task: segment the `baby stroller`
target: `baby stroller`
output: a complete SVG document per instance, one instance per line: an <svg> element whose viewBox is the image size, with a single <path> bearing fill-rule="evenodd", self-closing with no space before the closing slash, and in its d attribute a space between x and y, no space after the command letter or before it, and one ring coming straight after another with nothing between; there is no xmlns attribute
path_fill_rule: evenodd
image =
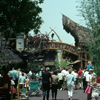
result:
<svg viewBox="0 0 100 100"><path fill-rule="evenodd" d="M27 89L21 89L20 100L29 100L29 93L25 90Z"/></svg>
<svg viewBox="0 0 100 100"><path fill-rule="evenodd" d="M37 81L30 81L30 85L29 96L40 96L40 91L39 82Z"/></svg>
<svg viewBox="0 0 100 100"><path fill-rule="evenodd" d="M24 88L24 82L21 86L23 87L19 90L19 84L18 82L18 87L19 95L18 93L19 97L19 100L29 100L29 94L27 90L27 89Z"/></svg>

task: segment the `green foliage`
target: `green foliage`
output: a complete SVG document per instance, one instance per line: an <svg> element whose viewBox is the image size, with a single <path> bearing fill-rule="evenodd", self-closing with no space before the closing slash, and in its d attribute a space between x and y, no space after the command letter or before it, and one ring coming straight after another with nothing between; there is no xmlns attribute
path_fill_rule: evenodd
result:
<svg viewBox="0 0 100 100"><path fill-rule="evenodd" d="M29 65L28 70L31 70L32 69L36 71L40 70L39 65L35 64L30 64L30 67Z"/></svg>
<svg viewBox="0 0 100 100"><path fill-rule="evenodd" d="M88 34L92 34L94 38L93 37L94 42L88 45L89 50L91 54L94 68L94 69L97 74L100 69L99 65L100 67L100 0L79 0L79 2L80 6L78 6L80 14L84 19L85 21L85 25L86 23L87 27L91 29L91 32Z"/></svg>
<svg viewBox="0 0 100 100"><path fill-rule="evenodd" d="M3 65L1 63L0 65L0 69L1 69Z"/></svg>
<svg viewBox="0 0 100 100"><path fill-rule="evenodd" d="M41 17L38 15L42 12L42 8L39 7L40 4L43 3L44 0L0 0L0 32L5 33L3 34L7 40L8 37L15 37L16 35L17 34L22 32L26 34L31 30L33 30L36 35L39 31L39 29L42 23L43 22Z"/></svg>
<svg viewBox="0 0 100 100"><path fill-rule="evenodd" d="M55 64L56 68L59 67L64 68L62 67L68 68L68 66L71 62L70 59L67 58L65 59L62 58L62 52L60 52L58 57L59 61L56 59L55 60Z"/></svg>

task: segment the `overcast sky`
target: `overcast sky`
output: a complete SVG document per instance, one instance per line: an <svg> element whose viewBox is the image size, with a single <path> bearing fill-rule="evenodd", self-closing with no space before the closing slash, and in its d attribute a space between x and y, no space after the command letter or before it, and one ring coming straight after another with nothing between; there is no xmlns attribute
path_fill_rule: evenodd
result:
<svg viewBox="0 0 100 100"><path fill-rule="evenodd" d="M41 14L41 16L44 22L41 27L40 32L41 30L41 33L45 34L49 32L50 32L51 28L50 30L50 26L52 28L56 28L54 29L57 34L58 34L62 41L63 42L70 44L73 44L74 46L75 40L74 42L74 37L68 33L63 29L62 20L62 14L63 14L68 17L72 20L81 25L83 25L84 22L80 20L82 20L82 19L79 15L78 17L79 11L78 13L76 6L79 4L75 1L77 0L44 0L44 2L41 6L43 11ZM57 41L59 41L57 37L55 36L57 35L54 35L54 39ZM51 32L50 37L51 35L54 32Z"/></svg>

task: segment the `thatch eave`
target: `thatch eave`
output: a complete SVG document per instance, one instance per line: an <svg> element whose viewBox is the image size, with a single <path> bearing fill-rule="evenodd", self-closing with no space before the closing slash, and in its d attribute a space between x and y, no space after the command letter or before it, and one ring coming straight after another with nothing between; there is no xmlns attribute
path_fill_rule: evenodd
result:
<svg viewBox="0 0 100 100"><path fill-rule="evenodd" d="M93 31L85 27L80 25L77 23L73 21L69 18L64 15L62 15L63 27L64 28L66 32L71 33L71 34L74 38L76 43L78 43L82 45L83 44L91 43L93 40L93 35L90 33Z"/></svg>
<svg viewBox="0 0 100 100"><path fill-rule="evenodd" d="M2 49L0 52L0 62L2 65L7 64L16 64L24 62L23 61L19 56L9 49Z"/></svg>

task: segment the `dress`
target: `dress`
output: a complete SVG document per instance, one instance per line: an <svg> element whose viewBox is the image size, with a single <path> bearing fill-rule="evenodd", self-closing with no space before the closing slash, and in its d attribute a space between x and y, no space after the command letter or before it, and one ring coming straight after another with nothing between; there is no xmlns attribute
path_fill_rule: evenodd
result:
<svg viewBox="0 0 100 100"><path fill-rule="evenodd" d="M98 100L99 96L99 91L100 85L98 84L94 86L91 85L92 92L91 97L92 95L92 100Z"/></svg>

